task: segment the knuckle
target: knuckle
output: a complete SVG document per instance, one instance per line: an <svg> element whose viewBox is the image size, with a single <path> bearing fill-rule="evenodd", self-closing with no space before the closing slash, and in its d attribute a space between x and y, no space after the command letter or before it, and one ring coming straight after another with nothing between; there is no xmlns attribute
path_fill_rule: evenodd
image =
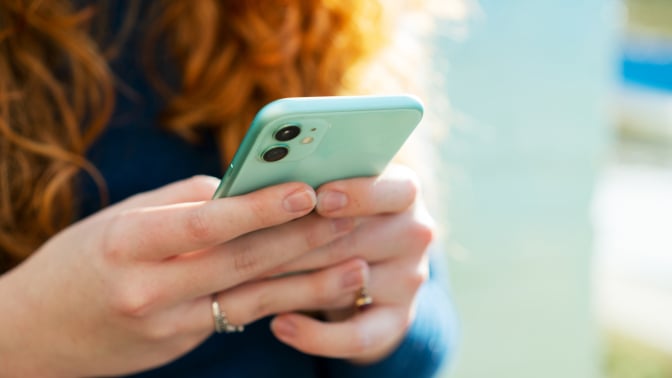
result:
<svg viewBox="0 0 672 378"><path fill-rule="evenodd" d="M361 252L362 248L360 244L362 242L358 236L358 234L350 234L340 238L328 244L327 249L328 263L338 263L354 256Z"/></svg>
<svg viewBox="0 0 672 378"><path fill-rule="evenodd" d="M419 269L406 277L406 286L411 290L409 291L415 292L426 282L428 278L428 272L424 269Z"/></svg>
<svg viewBox="0 0 672 378"><path fill-rule="evenodd" d="M407 228L408 235L411 239L415 241L419 251L422 252L428 247L435 238L435 227L430 222L424 221L415 221L411 226Z"/></svg>
<svg viewBox="0 0 672 378"><path fill-rule="evenodd" d="M186 215L184 228L187 236L190 240L194 241L208 243L214 236L213 228L207 218L204 206L199 206L190 210Z"/></svg>
<svg viewBox="0 0 672 378"><path fill-rule="evenodd" d="M406 182L406 187L408 199L410 203L414 202L418 195L421 190L421 185L420 180L416 174L413 171L409 176Z"/></svg>
<svg viewBox="0 0 672 378"><path fill-rule="evenodd" d="M398 166L393 173L393 181L397 187L398 192L403 201L404 207L409 207L413 205L421 191L421 183L417 174L411 169L405 166Z"/></svg>
<svg viewBox="0 0 672 378"><path fill-rule="evenodd" d="M249 246L243 246L234 253L233 262L235 272L242 275L246 275L257 271L261 263L260 257L255 253L252 252Z"/></svg>
<svg viewBox="0 0 672 378"><path fill-rule="evenodd" d="M134 283L130 283L130 280L124 280L122 284L112 289L110 297L110 306L113 313L129 318L140 318L145 316L157 301L157 294L145 285Z"/></svg>
<svg viewBox="0 0 672 378"><path fill-rule="evenodd" d="M119 237L123 225L128 223L129 212L120 212L115 214L108 219L107 224L103 226L100 248L100 252L104 261L113 263L122 261L125 257L125 253L124 242L128 239L124 237Z"/></svg>
<svg viewBox="0 0 672 378"><path fill-rule="evenodd" d="M304 241L306 251L307 250L311 250L321 246L324 242L322 237L320 231L315 229L312 229L304 234L303 242Z"/></svg>
<svg viewBox="0 0 672 378"><path fill-rule="evenodd" d="M333 224L333 220L319 217L320 218L315 218L309 219L303 224L307 224L307 226L301 234L301 240L302 246L306 251L315 249L323 246L333 240L333 235L337 232L334 228Z"/></svg>

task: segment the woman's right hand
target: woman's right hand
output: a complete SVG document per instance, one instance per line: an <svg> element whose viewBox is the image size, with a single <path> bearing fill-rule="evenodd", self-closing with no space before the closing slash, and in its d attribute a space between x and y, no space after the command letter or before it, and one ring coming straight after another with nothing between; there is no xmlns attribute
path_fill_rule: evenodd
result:
<svg viewBox="0 0 672 378"><path fill-rule="evenodd" d="M245 324L269 314L304 309L326 309L352 301L367 279L367 265L363 260L355 259L309 274L258 280L273 269L347 233L355 226L350 219L329 219L309 214L316 204L315 192L304 183L283 184L238 197L209 200L219 180L207 177L196 177L127 199L71 226L50 239L28 260L0 278L0 371L18 376L83 376L124 374L164 364L191 350L213 332L211 294L220 292L217 298L232 324Z"/></svg>

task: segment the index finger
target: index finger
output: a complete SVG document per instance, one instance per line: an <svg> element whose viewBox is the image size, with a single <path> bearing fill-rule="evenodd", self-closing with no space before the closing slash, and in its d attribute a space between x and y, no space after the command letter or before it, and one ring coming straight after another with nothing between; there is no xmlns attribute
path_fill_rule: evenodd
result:
<svg viewBox="0 0 672 378"><path fill-rule="evenodd" d="M317 211L320 215L328 217L349 217L401 212L407 209L414 203L419 187L418 180L413 171L408 168L398 165L392 165L378 177L358 178L335 181L322 185L317 191Z"/></svg>
<svg viewBox="0 0 672 378"><path fill-rule="evenodd" d="M104 240L103 250L141 260L151 260L162 259L216 245L253 231L284 223L307 214L314 208L316 201L315 193L308 185L300 183L288 183L264 189L245 195L206 201L134 209L118 213L111 217Z"/></svg>

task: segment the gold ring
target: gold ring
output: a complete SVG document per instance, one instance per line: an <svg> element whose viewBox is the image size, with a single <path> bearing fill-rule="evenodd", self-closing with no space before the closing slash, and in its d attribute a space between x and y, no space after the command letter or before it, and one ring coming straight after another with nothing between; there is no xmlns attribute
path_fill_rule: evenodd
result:
<svg viewBox="0 0 672 378"><path fill-rule="evenodd" d="M369 306L373 303L373 298L369 295L367 290L366 288L362 288L359 293L358 297L355 301L355 307L359 310L363 310Z"/></svg>
<svg viewBox="0 0 672 378"><path fill-rule="evenodd" d="M244 325L233 325L229 323L226 314L220 308L219 302L217 300L215 293L212 297L212 311L215 329L216 333L227 333L244 332Z"/></svg>

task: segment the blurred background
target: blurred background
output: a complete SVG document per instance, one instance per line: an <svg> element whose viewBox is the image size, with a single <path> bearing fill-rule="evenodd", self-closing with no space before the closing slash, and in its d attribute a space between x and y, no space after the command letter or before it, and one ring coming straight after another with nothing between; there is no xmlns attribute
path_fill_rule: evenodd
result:
<svg viewBox="0 0 672 378"><path fill-rule="evenodd" d="M461 346L446 376L452 378L523 377L672 377L672 128L672 0L479 0L472 8L467 23L441 22L437 35L434 62L445 78L441 89L448 93L450 129L440 148L446 166L440 173L447 190L445 207L449 234L447 240L452 287L461 323ZM444 107L435 99L429 99L429 106Z"/></svg>

